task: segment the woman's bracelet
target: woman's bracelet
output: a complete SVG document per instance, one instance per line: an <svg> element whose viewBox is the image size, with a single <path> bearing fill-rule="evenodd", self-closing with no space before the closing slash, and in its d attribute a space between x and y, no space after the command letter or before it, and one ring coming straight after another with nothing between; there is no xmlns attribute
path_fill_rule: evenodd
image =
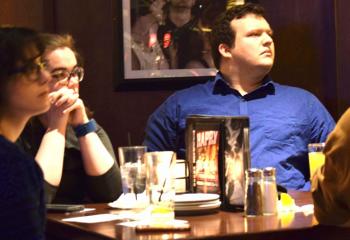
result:
<svg viewBox="0 0 350 240"><path fill-rule="evenodd" d="M78 138L82 137L88 134L88 133L95 132L97 129L96 122L93 118L86 123L79 125L73 128L77 137Z"/></svg>

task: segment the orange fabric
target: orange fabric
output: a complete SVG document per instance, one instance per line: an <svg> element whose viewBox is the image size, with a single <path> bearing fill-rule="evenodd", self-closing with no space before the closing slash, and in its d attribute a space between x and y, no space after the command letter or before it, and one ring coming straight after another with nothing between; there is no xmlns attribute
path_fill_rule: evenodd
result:
<svg viewBox="0 0 350 240"><path fill-rule="evenodd" d="M338 122L333 132L329 136L326 142L326 146L324 151L326 158L324 166L317 171L313 178L311 191L314 201L314 209L316 217L320 223L330 225L340 225L344 224L350 220L350 107L343 115Z"/></svg>

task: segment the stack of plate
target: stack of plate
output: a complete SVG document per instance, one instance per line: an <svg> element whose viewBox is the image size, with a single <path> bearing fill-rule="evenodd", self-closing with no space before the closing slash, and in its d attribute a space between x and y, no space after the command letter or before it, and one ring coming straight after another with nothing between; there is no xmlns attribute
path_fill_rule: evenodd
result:
<svg viewBox="0 0 350 240"><path fill-rule="evenodd" d="M184 215L193 214L199 214L215 212L220 208L220 204L221 204L218 194L196 193L190 193L188 194L184 194L176 195L175 200L175 212L178 214Z"/></svg>

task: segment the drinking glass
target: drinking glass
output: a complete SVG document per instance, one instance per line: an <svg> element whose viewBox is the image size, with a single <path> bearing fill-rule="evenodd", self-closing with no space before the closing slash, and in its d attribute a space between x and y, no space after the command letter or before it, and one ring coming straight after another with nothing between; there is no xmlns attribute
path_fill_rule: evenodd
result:
<svg viewBox="0 0 350 240"><path fill-rule="evenodd" d="M126 194L130 193L134 195L137 201L137 194L143 193L145 191L146 175L146 168L144 159L144 155L147 150L147 146L129 146L125 147L119 147L118 150L122 180L123 188L123 193Z"/></svg>
<svg viewBox="0 0 350 240"><path fill-rule="evenodd" d="M325 144L326 143L310 143L312 144L308 144L308 152L309 164L310 174L310 178L311 180L313 176L318 168L320 168L325 162L325 157L323 152Z"/></svg>
<svg viewBox="0 0 350 240"><path fill-rule="evenodd" d="M175 187L175 174L176 154L171 151L161 151L157 152L149 152L145 154L146 167L147 189L147 195L149 199L150 204L149 208L150 220L153 222L157 222L161 223L168 222L174 220L174 209Z"/></svg>

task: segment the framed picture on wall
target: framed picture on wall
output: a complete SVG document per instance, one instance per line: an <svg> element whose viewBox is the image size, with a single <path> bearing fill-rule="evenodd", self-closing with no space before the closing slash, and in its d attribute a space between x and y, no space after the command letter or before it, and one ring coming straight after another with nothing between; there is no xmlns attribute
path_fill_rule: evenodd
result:
<svg viewBox="0 0 350 240"><path fill-rule="evenodd" d="M116 33L114 54L115 84L117 90L152 89L176 89L186 87L196 83L205 81L215 76L216 70L211 55L209 36L214 19L233 2L241 3L245 1L180 0L113 0L116 13L114 20L114 29ZM182 22L178 21L176 15L181 16Z"/></svg>

